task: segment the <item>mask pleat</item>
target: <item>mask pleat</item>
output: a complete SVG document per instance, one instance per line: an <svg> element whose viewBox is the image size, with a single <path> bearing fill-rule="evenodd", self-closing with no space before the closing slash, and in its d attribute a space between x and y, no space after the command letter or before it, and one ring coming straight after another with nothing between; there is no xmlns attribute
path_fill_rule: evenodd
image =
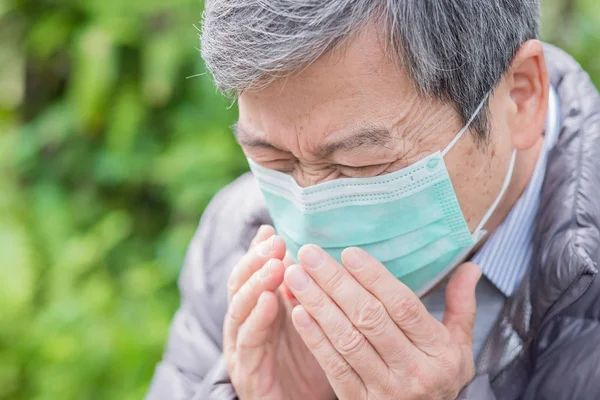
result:
<svg viewBox="0 0 600 400"><path fill-rule="evenodd" d="M379 242L414 232L448 217L448 211L443 205L437 201L437 189L419 192L402 199L374 206L349 206L331 211L325 211L313 214L305 214L296 209L293 205L280 198L269 194L264 194L279 232L297 243L314 243L328 248L356 246ZM432 206L424 208L421 204L429 204Z"/></svg>
<svg viewBox="0 0 600 400"><path fill-rule="evenodd" d="M378 260L382 262L393 260L407 255L420 249L425 248L434 243L441 240L454 241L451 229L447 224L440 224L435 222L423 228L398 237L394 237L388 240L373 243L354 245L363 249L370 254L377 254ZM295 255L299 249L303 244L294 241L281 232L278 232L285 240L291 253ZM333 247L322 246L330 255L339 260L342 251L349 246Z"/></svg>
<svg viewBox="0 0 600 400"><path fill-rule="evenodd" d="M441 153L437 152L429 157L401 170L385 175L367 178L343 178L318 184L305 188L300 187L290 175L263 167L256 163L249 161L254 175L263 190L284 198L294 204L303 212L311 212L315 208L325 208L332 202L334 207L345 199L356 199L360 197L403 196L426 185L430 185L440 180L447 178L447 171L438 164L432 169L430 162L432 158L443 162Z"/></svg>

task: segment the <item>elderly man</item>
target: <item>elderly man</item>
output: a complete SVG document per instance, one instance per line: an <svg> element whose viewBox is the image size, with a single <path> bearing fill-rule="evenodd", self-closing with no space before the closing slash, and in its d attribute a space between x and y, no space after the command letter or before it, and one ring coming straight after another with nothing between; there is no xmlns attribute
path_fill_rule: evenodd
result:
<svg viewBox="0 0 600 400"><path fill-rule="evenodd" d="M239 120L234 130L253 170L220 192L206 211L188 253L181 278L182 304L174 319L164 360L158 365L148 399L476 399L591 399L600 397L600 280L596 279L600 251L600 98L585 72L565 53L538 41L539 9L538 1L506 0L501 1L211 0L206 3L201 52L219 88L239 100Z"/></svg>

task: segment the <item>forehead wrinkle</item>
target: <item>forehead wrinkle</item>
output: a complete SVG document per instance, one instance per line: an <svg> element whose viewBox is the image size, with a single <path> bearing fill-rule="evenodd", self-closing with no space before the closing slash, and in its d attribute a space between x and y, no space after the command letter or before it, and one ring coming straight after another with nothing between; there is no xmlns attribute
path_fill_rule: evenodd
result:
<svg viewBox="0 0 600 400"><path fill-rule="evenodd" d="M240 128L237 122L230 126L235 137L239 144L244 147L254 148L269 149L280 151L281 150L269 142L245 130Z"/></svg>
<svg viewBox="0 0 600 400"><path fill-rule="evenodd" d="M443 104L433 104L429 102L418 101L408 114L403 117L404 123L400 124L401 121L397 121L392 127L392 131L402 143L401 158L406 159L418 157L422 158L438 150L444 149L460 128L454 128L458 123L452 109L447 107ZM399 134L400 130L399 125L402 125L402 134ZM407 118L409 114L411 118Z"/></svg>

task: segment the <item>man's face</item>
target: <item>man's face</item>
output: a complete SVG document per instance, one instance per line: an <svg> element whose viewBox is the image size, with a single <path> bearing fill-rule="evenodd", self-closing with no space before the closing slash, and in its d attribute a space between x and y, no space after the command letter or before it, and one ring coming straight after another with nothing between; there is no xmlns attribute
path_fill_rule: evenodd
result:
<svg viewBox="0 0 600 400"><path fill-rule="evenodd" d="M266 167L290 173L302 188L341 177L370 177L394 172L446 147L463 126L453 107L419 96L408 76L385 50L375 30L366 29L339 49L326 54L314 63L300 72L277 80L262 89L244 92L239 99L240 115L236 130L238 139L246 155L254 161ZM493 115L503 115L502 104L491 98L491 120L492 130L488 149L478 148L471 134L466 134L445 157L446 163L460 204L471 230L476 226L499 192L506 174L511 151L510 135L506 123Z"/></svg>

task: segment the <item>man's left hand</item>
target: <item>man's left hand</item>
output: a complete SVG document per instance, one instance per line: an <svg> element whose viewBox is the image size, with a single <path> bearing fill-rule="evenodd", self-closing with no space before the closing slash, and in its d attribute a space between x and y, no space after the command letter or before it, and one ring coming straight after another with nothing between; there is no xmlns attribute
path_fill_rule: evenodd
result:
<svg viewBox="0 0 600 400"><path fill-rule="evenodd" d="M347 248L342 255L343 267L318 246L306 245L298 253L300 265L293 265L286 270L285 282L300 303L293 311L292 316L295 327L325 372L339 399L455 399L462 388L470 382L474 375L474 362L472 350L472 336L476 309L475 288L482 272L474 263L466 263L459 267L448 284L446 292L446 309L443 323L436 320L412 291L392 275L383 265L360 248Z"/></svg>

